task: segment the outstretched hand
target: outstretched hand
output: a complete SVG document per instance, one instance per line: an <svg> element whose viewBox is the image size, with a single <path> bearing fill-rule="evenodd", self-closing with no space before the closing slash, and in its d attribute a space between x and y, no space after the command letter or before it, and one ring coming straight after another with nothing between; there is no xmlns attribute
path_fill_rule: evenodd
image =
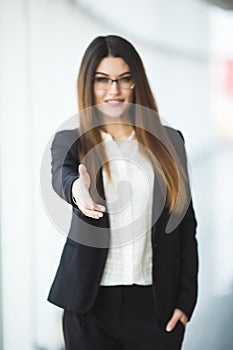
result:
<svg viewBox="0 0 233 350"><path fill-rule="evenodd" d="M86 168L83 164L79 164L79 169L80 177L76 180L74 182L72 186L72 195L75 202L84 215L97 219L98 219L103 216L103 212L107 209L104 206L96 204L91 197L89 192L90 182L90 177Z"/></svg>

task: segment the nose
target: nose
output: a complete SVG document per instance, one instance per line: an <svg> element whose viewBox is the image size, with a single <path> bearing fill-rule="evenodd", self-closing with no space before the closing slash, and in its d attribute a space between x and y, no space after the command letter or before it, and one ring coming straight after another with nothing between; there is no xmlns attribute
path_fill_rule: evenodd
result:
<svg viewBox="0 0 233 350"><path fill-rule="evenodd" d="M113 93L118 93L120 90L118 82L114 81L115 82L112 82L109 88L108 92Z"/></svg>

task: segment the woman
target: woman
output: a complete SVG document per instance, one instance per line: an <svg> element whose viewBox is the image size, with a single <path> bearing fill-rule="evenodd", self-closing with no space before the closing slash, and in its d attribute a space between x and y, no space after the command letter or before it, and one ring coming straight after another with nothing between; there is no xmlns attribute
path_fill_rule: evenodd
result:
<svg viewBox="0 0 233 350"><path fill-rule="evenodd" d="M196 303L198 263L196 235L196 220L191 200L183 138L180 132L161 124L156 103L152 94L141 59L135 49L127 40L115 35L99 36L91 42L82 59L78 80L78 98L80 114L80 125L78 129L62 131L56 134L52 146L52 179L54 190L73 207L72 223L64 248L58 270L49 294L48 300L64 309L63 318L63 329L66 349L146 350L153 349L176 350L181 348L186 325L190 320Z"/></svg>

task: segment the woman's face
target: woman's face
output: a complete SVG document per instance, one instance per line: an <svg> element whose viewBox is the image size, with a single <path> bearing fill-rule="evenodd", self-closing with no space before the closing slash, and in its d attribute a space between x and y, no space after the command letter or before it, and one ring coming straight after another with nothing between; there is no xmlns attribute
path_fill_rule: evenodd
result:
<svg viewBox="0 0 233 350"><path fill-rule="evenodd" d="M132 79L132 74L130 71L129 67L123 59L118 57L106 57L101 60L95 71L93 89L95 104L99 106L96 107L105 115L112 117L118 117L123 114L129 106L128 104L133 102L134 86ZM112 82L107 79L121 79L116 82Z"/></svg>

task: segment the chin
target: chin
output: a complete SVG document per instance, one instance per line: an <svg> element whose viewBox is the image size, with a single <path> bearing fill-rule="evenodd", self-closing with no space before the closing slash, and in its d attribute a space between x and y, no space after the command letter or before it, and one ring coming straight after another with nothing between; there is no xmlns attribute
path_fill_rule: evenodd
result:
<svg viewBox="0 0 233 350"><path fill-rule="evenodd" d="M112 106L111 104L105 103L97 105L97 109L106 116L112 118L119 118L126 112L129 107L130 104L124 102L117 106Z"/></svg>

